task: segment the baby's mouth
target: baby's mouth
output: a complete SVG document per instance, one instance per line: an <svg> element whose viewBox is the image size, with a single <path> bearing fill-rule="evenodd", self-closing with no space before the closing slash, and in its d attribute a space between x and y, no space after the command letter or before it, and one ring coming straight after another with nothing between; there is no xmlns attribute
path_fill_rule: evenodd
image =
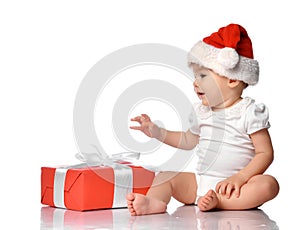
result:
<svg viewBox="0 0 300 230"><path fill-rule="evenodd" d="M206 94L202 92L201 92L196 93L200 96L202 96Z"/></svg>

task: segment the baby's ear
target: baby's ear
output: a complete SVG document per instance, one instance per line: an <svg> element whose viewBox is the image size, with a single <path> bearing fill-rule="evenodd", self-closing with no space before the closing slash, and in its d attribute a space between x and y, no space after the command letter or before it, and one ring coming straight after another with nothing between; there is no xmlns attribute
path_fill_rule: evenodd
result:
<svg viewBox="0 0 300 230"><path fill-rule="evenodd" d="M238 86L238 85L244 83L238 80L228 79L228 85L230 88L234 88Z"/></svg>

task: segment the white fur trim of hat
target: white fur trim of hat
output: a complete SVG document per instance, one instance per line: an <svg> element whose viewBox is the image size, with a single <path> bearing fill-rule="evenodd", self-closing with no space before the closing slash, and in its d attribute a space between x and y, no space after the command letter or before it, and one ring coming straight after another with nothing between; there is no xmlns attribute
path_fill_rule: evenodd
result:
<svg viewBox="0 0 300 230"><path fill-rule="evenodd" d="M193 63L197 64L202 67L205 67L211 69L215 72L230 79L243 81L249 85L254 85L258 82L259 78L259 65L257 61L253 59L247 58L239 55L234 49L227 47L221 49L207 44L203 41L199 41L191 50L188 55L188 63L189 65Z"/></svg>

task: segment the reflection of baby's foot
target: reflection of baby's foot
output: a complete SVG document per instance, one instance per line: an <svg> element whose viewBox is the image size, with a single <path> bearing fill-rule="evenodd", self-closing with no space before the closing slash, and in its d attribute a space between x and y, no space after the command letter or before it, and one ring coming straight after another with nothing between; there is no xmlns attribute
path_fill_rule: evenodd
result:
<svg viewBox="0 0 300 230"><path fill-rule="evenodd" d="M216 208L219 203L219 200L217 195L213 190L209 190L206 194L198 199L197 204L198 206L201 211L207 211Z"/></svg>
<svg viewBox="0 0 300 230"><path fill-rule="evenodd" d="M135 193L131 193L126 196L129 211L132 216L141 215L151 214L162 213L166 212L167 206L165 202L158 200L154 198L143 196L145 195Z"/></svg>

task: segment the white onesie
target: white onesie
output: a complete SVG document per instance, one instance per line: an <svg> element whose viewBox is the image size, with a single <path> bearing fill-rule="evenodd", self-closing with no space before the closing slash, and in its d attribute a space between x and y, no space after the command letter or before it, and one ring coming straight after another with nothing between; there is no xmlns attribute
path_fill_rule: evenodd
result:
<svg viewBox="0 0 300 230"><path fill-rule="evenodd" d="M199 159L197 167L198 178L198 196L202 196L210 189L215 189L216 184L220 181L225 179L235 174L247 165L251 160L255 154L253 145L249 135L254 133L262 129L270 127L269 120L269 115L267 107L263 104L255 104L253 99L246 97L234 105L219 112L213 112L210 108L199 103L195 106L194 111L196 116L191 116L192 125L190 129L191 132L200 136L198 144L196 148L196 153Z"/></svg>

